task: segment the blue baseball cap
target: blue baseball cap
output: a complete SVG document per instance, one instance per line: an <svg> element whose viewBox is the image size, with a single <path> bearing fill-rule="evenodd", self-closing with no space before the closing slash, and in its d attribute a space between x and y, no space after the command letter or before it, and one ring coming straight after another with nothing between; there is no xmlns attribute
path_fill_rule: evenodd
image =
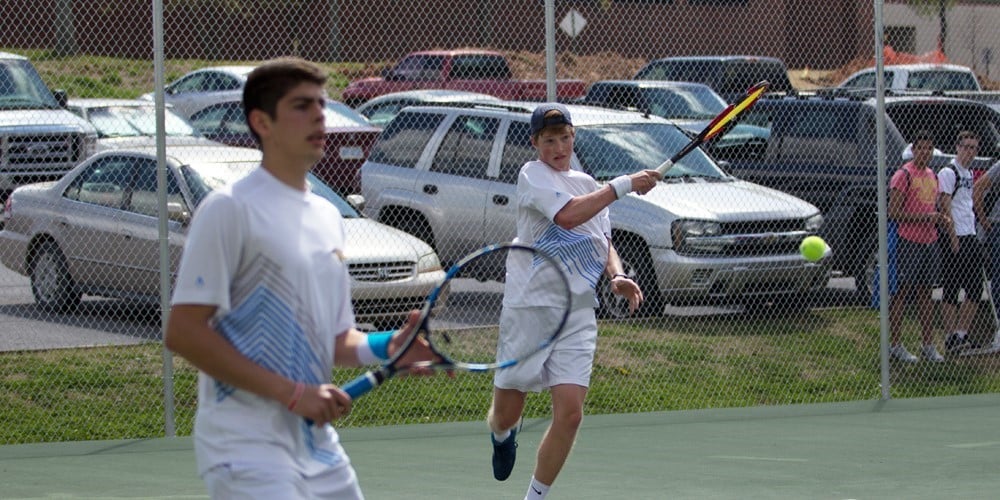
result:
<svg viewBox="0 0 1000 500"><path fill-rule="evenodd" d="M531 133L533 136L539 133L543 129L550 126L559 125L568 125L572 126L571 116L567 108L561 104L555 103L545 103L536 107L532 115L530 124L531 126ZM545 115L551 111L557 111L561 114L547 117Z"/></svg>

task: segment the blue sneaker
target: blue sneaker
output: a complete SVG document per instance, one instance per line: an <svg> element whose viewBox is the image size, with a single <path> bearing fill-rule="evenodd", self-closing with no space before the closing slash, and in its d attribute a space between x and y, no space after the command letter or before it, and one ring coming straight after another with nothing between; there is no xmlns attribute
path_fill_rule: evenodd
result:
<svg viewBox="0 0 1000 500"><path fill-rule="evenodd" d="M505 481L510 475L515 464L517 443L516 440L517 428L511 430L511 434L502 442L497 443L491 432L490 436L493 447L492 465L495 479L499 481Z"/></svg>

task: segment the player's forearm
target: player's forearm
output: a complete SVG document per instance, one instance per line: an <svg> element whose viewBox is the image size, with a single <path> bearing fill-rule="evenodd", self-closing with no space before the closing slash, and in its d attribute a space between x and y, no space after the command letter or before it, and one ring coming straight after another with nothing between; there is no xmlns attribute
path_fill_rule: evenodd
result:
<svg viewBox="0 0 1000 500"><path fill-rule="evenodd" d="M554 222L564 229L572 229L590 220L617 199L614 189L610 186L606 186L598 190L588 194L574 197L559 210L554 218Z"/></svg>

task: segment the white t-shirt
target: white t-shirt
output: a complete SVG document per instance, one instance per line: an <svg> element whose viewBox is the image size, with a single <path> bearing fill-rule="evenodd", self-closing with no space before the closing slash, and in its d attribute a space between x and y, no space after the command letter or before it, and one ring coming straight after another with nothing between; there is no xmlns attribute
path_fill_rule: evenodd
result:
<svg viewBox="0 0 1000 500"><path fill-rule="evenodd" d="M938 174L939 193L953 193L951 209L956 235L961 236L976 235L975 216L973 205L973 173L968 169L961 166L953 159L950 164L950 168L942 168ZM954 188L958 181L958 190ZM954 178L957 171L958 179Z"/></svg>
<svg viewBox="0 0 1000 500"><path fill-rule="evenodd" d="M575 170L558 172L539 160L527 162L521 169L517 184L518 213L516 242L540 248L564 263L573 296L573 308L597 306L596 285L607 264L609 253L610 221L607 207L586 222L568 231L555 224L554 217L572 197L588 194L600 188L595 180L586 174ZM531 262L508 262L504 301L505 306L517 307L543 305L545 284L531 282Z"/></svg>
<svg viewBox="0 0 1000 500"><path fill-rule="evenodd" d="M341 259L345 236L341 214L330 202L312 193L299 191L282 183L261 167L243 179L209 194L197 210L188 234L171 303L216 305L215 327L242 353L267 369L308 384L328 383L333 363L335 337L354 325L348 272ZM333 426L313 427L278 402L229 386L200 372L198 406L194 434L199 474L222 463L252 463L291 467L306 475L348 462Z"/></svg>

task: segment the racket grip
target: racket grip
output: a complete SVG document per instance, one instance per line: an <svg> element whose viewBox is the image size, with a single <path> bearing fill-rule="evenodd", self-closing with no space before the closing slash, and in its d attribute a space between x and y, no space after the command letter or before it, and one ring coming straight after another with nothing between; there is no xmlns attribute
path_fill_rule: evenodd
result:
<svg viewBox="0 0 1000 500"><path fill-rule="evenodd" d="M673 167L674 163L672 160L668 159L656 168L656 169L662 176L669 170Z"/></svg>
<svg viewBox="0 0 1000 500"><path fill-rule="evenodd" d="M351 399L356 399L382 384L386 377L382 371L368 371L340 388L353 398Z"/></svg>

